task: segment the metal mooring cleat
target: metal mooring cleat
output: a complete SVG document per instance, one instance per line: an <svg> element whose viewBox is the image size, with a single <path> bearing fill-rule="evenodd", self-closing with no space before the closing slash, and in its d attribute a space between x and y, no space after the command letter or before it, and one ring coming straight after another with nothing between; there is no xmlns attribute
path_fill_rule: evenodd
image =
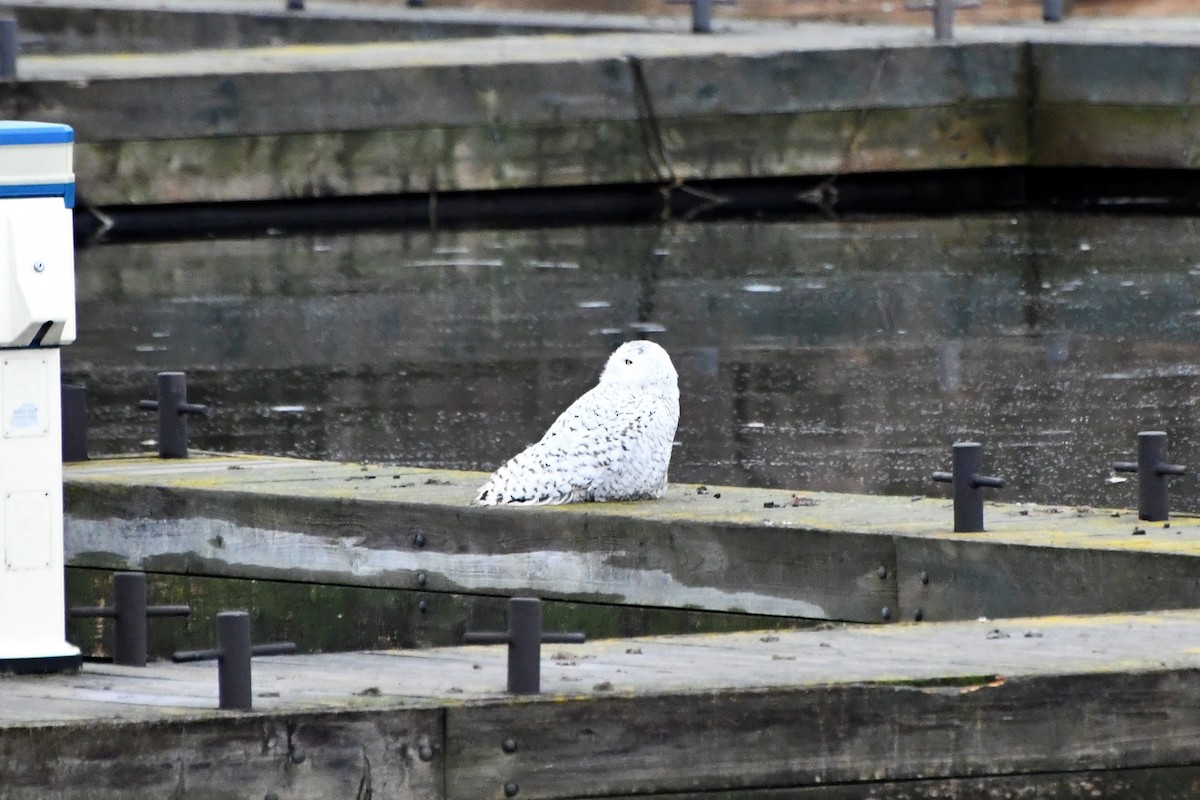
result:
<svg viewBox="0 0 1200 800"><path fill-rule="evenodd" d="M157 374L157 400L147 400L139 401L138 407L143 410L158 411L158 431L159 455L164 458L186 458L188 454L188 438L187 415L205 416L208 412L207 406L187 402L186 374L181 372L162 372Z"/></svg>
<svg viewBox="0 0 1200 800"><path fill-rule="evenodd" d="M582 643L587 640L583 633L542 633L542 603L538 598L518 597L509 599L508 620L509 630L503 633L493 632L469 632L464 635L464 644L508 644L508 676L507 691L513 694L536 694L540 692L540 643Z"/></svg>
<svg viewBox="0 0 1200 800"><path fill-rule="evenodd" d="M213 660L218 660L219 709L252 710L251 657L255 655L276 655L292 653L297 649L293 642L286 642L252 645L249 613L245 611L227 611L216 614L218 647L214 649L176 652L171 659L177 663Z"/></svg>
<svg viewBox="0 0 1200 800"><path fill-rule="evenodd" d="M953 472L934 472L931 477L935 481L953 483L954 532L983 532L983 488L1003 488L1006 482L1001 478L981 475L982 461L982 445L974 442L962 442L953 444Z"/></svg>
<svg viewBox="0 0 1200 800"><path fill-rule="evenodd" d="M88 607L71 607L68 612L71 617L82 618L113 618L115 623L114 664L142 667L147 664L148 637L147 622L149 617L188 616L192 612L188 605L169 605L147 606L146 577L144 573L122 572L113 575L114 606Z"/></svg>
<svg viewBox="0 0 1200 800"><path fill-rule="evenodd" d="M1137 462L1113 462L1112 469L1118 472L1137 473L1139 493L1138 513L1141 520L1152 521L1165 521L1169 519L1168 477L1186 474L1185 466L1166 463L1167 443L1167 433L1160 431L1144 431L1138 433Z"/></svg>

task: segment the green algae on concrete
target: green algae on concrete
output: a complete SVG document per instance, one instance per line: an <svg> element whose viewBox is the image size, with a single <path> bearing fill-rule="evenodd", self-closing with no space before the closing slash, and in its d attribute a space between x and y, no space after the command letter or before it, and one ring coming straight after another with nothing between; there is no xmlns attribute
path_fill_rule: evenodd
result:
<svg viewBox="0 0 1200 800"><path fill-rule="evenodd" d="M249 609L255 641L293 641L301 654L371 649L444 647L458 645L467 630L504 630L506 625L507 597L317 583L209 577L187 573L182 563L155 563L162 571L148 574L148 602L152 605L188 604L193 611L189 617L152 620L148 627L150 658L166 659L177 650L206 649L215 641L215 614L230 609ZM591 638L604 638L810 627L815 623L805 620L696 610L547 600L543 608L545 630L584 631ZM112 605L112 571L69 567L66 572L67 603L73 607ZM67 638L89 658L112 658L113 622L91 617L69 621Z"/></svg>
<svg viewBox="0 0 1200 800"><path fill-rule="evenodd" d="M79 144L76 171L93 178L86 191L90 203L211 202L270 197L309 198L392 193L569 186L872 171L1004 166L1024 157L1026 120L1011 104L977 104L960 108L882 109L866 114L840 111L698 119L674 118L659 120L665 163L644 140L644 127L634 121L517 126L513 125L308 133L246 137L206 137Z"/></svg>

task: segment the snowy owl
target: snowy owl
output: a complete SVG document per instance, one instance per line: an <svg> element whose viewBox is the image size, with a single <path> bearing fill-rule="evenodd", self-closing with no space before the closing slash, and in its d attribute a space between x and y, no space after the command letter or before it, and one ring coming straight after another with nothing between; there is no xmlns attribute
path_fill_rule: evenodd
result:
<svg viewBox="0 0 1200 800"><path fill-rule="evenodd" d="M665 349L649 341L631 341L620 346L608 359L597 385L581 396L557 418L541 439L502 465L479 491L473 505L526 504L558 504L583 501L619 501L662 497L666 489L668 468L679 415L677 373Z"/></svg>

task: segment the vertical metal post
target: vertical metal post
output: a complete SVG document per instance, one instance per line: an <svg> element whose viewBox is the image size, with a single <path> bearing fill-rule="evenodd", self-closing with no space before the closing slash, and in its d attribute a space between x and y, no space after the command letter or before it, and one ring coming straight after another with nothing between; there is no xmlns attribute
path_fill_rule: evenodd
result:
<svg viewBox="0 0 1200 800"><path fill-rule="evenodd" d="M16 19L12 17L0 17L0 80L15 80L17 76L17 63L19 51L19 32Z"/></svg>
<svg viewBox="0 0 1200 800"><path fill-rule="evenodd" d="M1063 0L1043 0L1043 20L1046 22L1058 22L1063 20L1064 16L1064 4Z"/></svg>
<svg viewBox="0 0 1200 800"><path fill-rule="evenodd" d="M1138 433L1138 458L1137 465L1139 480L1139 518L1148 521L1165 521L1169 519L1168 475L1181 475L1185 473L1184 467L1166 463L1167 451L1167 433L1160 431L1146 431Z"/></svg>
<svg viewBox="0 0 1200 800"><path fill-rule="evenodd" d="M181 372L163 372L157 374L157 400L147 401L139 401L139 408L145 410L154 410L158 412L159 442L159 455L165 458L186 458L188 454L188 428L186 415L203 415L207 413L207 406L186 402L186 374Z"/></svg>
<svg viewBox="0 0 1200 800"><path fill-rule="evenodd" d="M569 643L582 643L587 639L583 633L542 633L542 608L540 599L527 597L517 597L509 599L508 610L508 629L505 633L485 632L468 632L464 634L463 641L470 644L497 644L504 643L508 645L507 670L508 674L507 691L514 694L537 694L540 690L540 646L542 642Z"/></svg>
<svg viewBox="0 0 1200 800"><path fill-rule="evenodd" d="M934 0L933 12L935 41L945 41L953 39L953 25L956 6L955 0Z"/></svg>
<svg viewBox="0 0 1200 800"><path fill-rule="evenodd" d="M1168 518L1169 508L1167 492L1167 481L1157 473L1157 466L1165 461L1166 453L1166 433L1159 431L1144 431L1138 433L1137 460L1139 495L1139 518L1148 521L1160 521Z"/></svg>
<svg viewBox="0 0 1200 800"><path fill-rule="evenodd" d="M157 389L159 408L159 449L161 457L174 458L187 458L188 436L188 425L186 417L180 411L180 407L186 403L186 375L181 372L162 372L157 375Z"/></svg>
<svg viewBox="0 0 1200 800"><path fill-rule="evenodd" d="M974 442L963 442L953 444L952 459L954 521L954 531L959 532L978 532L983 530L983 498L981 490L975 483L974 478L982 469L982 445Z"/></svg>
<svg viewBox="0 0 1200 800"><path fill-rule="evenodd" d="M251 634L249 613L245 611L226 611L217 614L217 647L219 651L218 668L219 709L251 710L252 706L251 665Z"/></svg>
<svg viewBox="0 0 1200 800"><path fill-rule="evenodd" d="M1114 470L1120 472L1136 472L1138 476L1139 518L1148 521L1165 521L1169 519L1168 476L1186 474L1186 468L1180 465L1166 463L1167 435L1161 431L1143 431L1138 433L1137 462L1116 462L1111 465Z"/></svg>
<svg viewBox="0 0 1200 800"><path fill-rule="evenodd" d="M86 387L62 383L61 390L62 424L62 459L64 463L84 461L88 460L86 405Z"/></svg>
<svg viewBox="0 0 1200 800"><path fill-rule="evenodd" d="M982 445L975 442L960 442L953 445L953 458L952 473L934 472L932 478L936 481L953 483L954 532L983 532L983 499L982 488L1003 488L1006 482L1000 478L981 475L982 459Z"/></svg>
<svg viewBox="0 0 1200 800"><path fill-rule="evenodd" d="M542 636L542 612L541 601L537 598L519 597L510 599L508 614L509 627L508 634L508 692L516 694L536 694L540 692L540 652Z"/></svg>
<svg viewBox="0 0 1200 800"><path fill-rule="evenodd" d="M717 5L734 5L738 0L667 0L667 4L680 5L690 5L692 12L692 33L713 33L712 25L713 7Z"/></svg>
<svg viewBox="0 0 1200 800"><path fill-rule="evenodd" d="M113 575L115 622L114 664L144 667L147 661L147 601L146 578L144 573L121 572Z"/></svg>
<svg viewBox="0 0 1200 800"><path fill-rule="evenodd" d="M147 661L148 641L148 617L181 616L190 616L190 606L183 605L147 606L146 577L144 573L119 572L113 575L113 605L97 607L72 607L67 610L71 617L88 618L112 618L114 622L114 654L113 663L128 666L144 667Z"/></svg>
<svg viewBox="0 0 1200 800"><path fill-rule="evenodd" d="M934 35L936 41L949 41L953 39L953 29L954 15L957 9L978 8L980 0L923 0L923 2L906 3L906 9L914 11L933 11Z"/></svg>

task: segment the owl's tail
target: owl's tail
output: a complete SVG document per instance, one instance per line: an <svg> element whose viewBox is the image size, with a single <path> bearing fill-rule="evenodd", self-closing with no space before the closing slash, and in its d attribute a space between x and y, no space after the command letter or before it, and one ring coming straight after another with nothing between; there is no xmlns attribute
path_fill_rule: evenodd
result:
<svg viewBox="0 0 1200 800"><path fill-rule="evenodd" d="M473 506L514 505L557 505L571 502L577 499L573 495L546 491L540 493L534 492L508 490L502 485L498 485L494 475L479 491L470 504Z"/></svg>

